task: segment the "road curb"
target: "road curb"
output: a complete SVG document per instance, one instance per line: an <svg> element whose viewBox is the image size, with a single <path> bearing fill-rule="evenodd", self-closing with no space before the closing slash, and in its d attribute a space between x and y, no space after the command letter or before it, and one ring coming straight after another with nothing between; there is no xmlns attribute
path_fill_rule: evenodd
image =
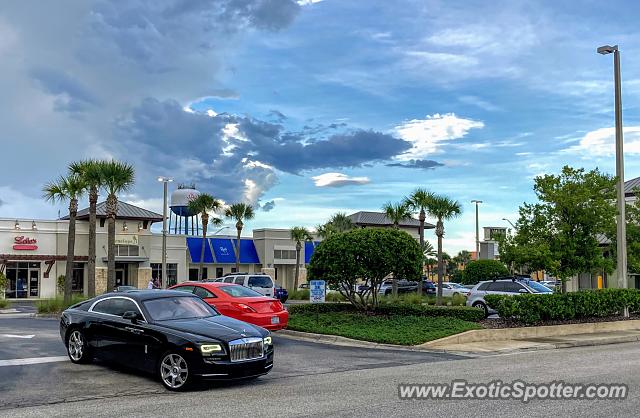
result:
<svg viewBox="0 0 640 418"><path fill-rule="evenodd" d="M8 319L27 318L33 318L37 316L37 314L33 313L3 313L1 314L0 315L0 319Z"/></svg>

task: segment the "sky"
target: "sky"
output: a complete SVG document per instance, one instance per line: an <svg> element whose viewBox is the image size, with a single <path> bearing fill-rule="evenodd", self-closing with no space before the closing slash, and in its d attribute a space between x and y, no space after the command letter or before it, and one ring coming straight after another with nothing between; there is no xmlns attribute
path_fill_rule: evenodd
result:
<svg viewBox="0 0 640 418"><path fill-rule="evenodd" d="M564 164L615 173L612 56L597 55L598 45L620 44L622 65L626 179L640 176L640 30L637 25L640 7L636 1L497 1L225 0L35 1L5 0L0 7L0 156L0 218L49 219L65 213L66 205L53 205L42 200L42 185L65 173L68 162L86 158L117 158L136 166L136 184L120 199L161 213L162 189L157 176L171 176L178 183L190 183L228 203L244 201L257 207L256 216L245 229L269 227L317 226L335 212L378 211L385 202L397 202L419 186L461 202L463 215L445 224L444 249L452 254L475 247L475 211L471 200L480 199L480 226L508 226L503 217L515 222L520 204L536 200L532 188L536 175L558 172ZM435 243L432 230L426 237Z"/></svg>

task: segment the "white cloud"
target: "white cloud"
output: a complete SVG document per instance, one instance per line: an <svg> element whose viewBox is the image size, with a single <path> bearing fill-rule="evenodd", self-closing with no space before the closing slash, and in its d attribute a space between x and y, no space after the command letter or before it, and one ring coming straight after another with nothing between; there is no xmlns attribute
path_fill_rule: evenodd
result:
<svg viewBox="0 0 640 418"><path fill-rule="evenodd" d="M368 184L371 180L367 177L351 177L345 174L339 173L325 173L320 175L312 177L316 186L319 187L338 187L350 185L359 185Z"/></svg>
<svg viewBox="0 0 640 418"><path fill-rule="evenodd" d="M589 157L598 157L611 156L615 155L615 127L602 128L588 132L580 139L579 143L564 150L564 152L571 153L579 153ZM629 126L623 128L624 144L624 153L634 155L640 154L640 126Z"/></svg>
<svg viewBox="0 0 640 418"><path fill-rule="evenodd" d="M432 153L437 152L440 145L444 142L464 137L472 129L485 127L483 122L470 119L460 118L453 113L441 114L428 115L423 119L415 119L407 121L395 128L397 135L403 139L412 143L413 147L406 153L401 156L402 159L409 159L422 158Z"/></svg>
<svg viewBox="0 0 640 418"><path fill-rule="evenodd" d="M324 0L297 0L297 3L301 6L305 6L314 4L322 2Z"/></svg>

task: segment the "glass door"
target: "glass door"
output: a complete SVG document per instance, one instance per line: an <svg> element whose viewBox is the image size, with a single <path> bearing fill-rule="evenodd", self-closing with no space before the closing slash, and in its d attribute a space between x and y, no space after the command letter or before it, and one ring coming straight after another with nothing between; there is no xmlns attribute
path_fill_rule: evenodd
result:
<svg viewBox="0 0 640 418"><path fill-rule="evenodd" d="M34 263L39 265L37 268L29 268L29 297L33 297L37 298L39 295L39 286L40 272L39 263Z"/></svg>

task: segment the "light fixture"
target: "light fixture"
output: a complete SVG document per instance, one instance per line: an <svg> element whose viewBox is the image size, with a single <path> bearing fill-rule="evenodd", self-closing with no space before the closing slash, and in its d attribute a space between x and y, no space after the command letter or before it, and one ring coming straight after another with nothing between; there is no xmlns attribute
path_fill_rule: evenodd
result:
<svg viewBox="0 0 640 418"><path fill-rule="evenodd" d="M156 179L160 182L173 182L173 178L160 176Z"/></svg>
<svg viewBox="0 0 640 418"><path fill-rule="evenodd" d="M35 220L32 220L32 222L31 229L35 231L36 229L37 231L37 226Z"/></svg>
<svg viewBox="0 0 640 418"><path fill-rule="evenodd" d="M21 229L20 224L18 220L15 220L14 228L17 230L20 230Z"/></svg>
<svg viewBox="0 0 640 418"><path fill-rule="evenodd" d="M618 46L616 45L612 46L608 45L605 45L597 48L597 53L604 55L606 55L614 52L618 50Z"/></svg>
<svg viewBox="0 0 640 418"><path fill-rule="evenodd" d="M143 228L142 223L143 222L138 222L138 232L142 231Z"/></svg>
<svg viewBox="0 0 640 418"><path fill-rule="evenodd" d="M124 220L122 230L124 231L128 231L128 228L126 220L125 222Z"/></svg>

